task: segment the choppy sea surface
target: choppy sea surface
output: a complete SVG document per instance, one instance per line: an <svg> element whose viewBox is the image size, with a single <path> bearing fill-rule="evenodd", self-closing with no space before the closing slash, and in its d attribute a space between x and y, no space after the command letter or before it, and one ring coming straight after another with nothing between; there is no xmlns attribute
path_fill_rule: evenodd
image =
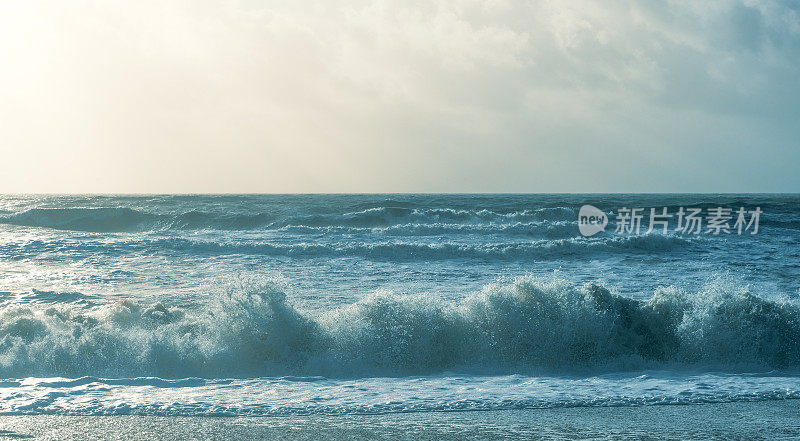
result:
<svg viewBox="0 0 800 441"><path fill-rule="evenodd" d="M706 403L800 399L800 195L332 195L0 196L0 414L286 415L335 414ZM676 217L667 228L646 232L650 207L675 215L683 207L732 209L731 232L690 234L675 231ZM600 208L611 219L606 231L587 238L578 233L578 211L586 203ZM643 207L643 228L637 233L615 232L620 208ZM734 225L738 208L761 210L757 234L738 234Z"/></svg>

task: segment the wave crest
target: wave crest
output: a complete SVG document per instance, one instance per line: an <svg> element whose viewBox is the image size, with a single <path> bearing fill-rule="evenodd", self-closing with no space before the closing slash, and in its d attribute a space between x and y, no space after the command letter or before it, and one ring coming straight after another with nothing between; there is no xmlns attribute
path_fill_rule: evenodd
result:
<svg viewBox="0 0 800 441"><path fill-rule="evenodd" d="M565 280L524 278L507 285L492 285L458 303L444 304L426 296L396 298L380 294L317 317L294 309L278 285L241 282L202 311L156 304L148 306L127 302L87 310L68 305L44 307L12 305L0 310L0 375L5 378L28 376L156 376L164 378L205 377L209 378L290 375L368 376L423 374L451 371L506 373L608 371L650 368L791 369L800 365L800 311L795 303L764 300L745 289L714 285L693 294L673 287L658 289L648 301L628 299L595 285L577 286Z"/></svg>
<svg viewBox="0 0 800 441"><path fill-rule="evenodd" d="M565 207L505 212L498 212L484 209L474 210L459 210L447 208L409 208L386 206L365 209L361 211L302 215L282 215L266 212L209 212L197 210L165 214L151 213L127 207L62 208L34 208L16 213L0 213L0 223L15 225L92 232L126 232L168 229L179 230L222 230L329 229L379 229L392 228L395 233L403 231L403 224L411 228L435 225L451 225L454 231L469 225L490 225L506 227L521 223L543 223L573 221L577 220L575 210Z"/></svg>
<svg viewBox="0 0 800 441"><path fill-rule="evenodd" d="M0 222L14 225L49 228L68 230L98 232L113 232L136 231L153 227L159 220L160 216L124 207L106 207L102 208L36 208L0 217Z"/></svg>

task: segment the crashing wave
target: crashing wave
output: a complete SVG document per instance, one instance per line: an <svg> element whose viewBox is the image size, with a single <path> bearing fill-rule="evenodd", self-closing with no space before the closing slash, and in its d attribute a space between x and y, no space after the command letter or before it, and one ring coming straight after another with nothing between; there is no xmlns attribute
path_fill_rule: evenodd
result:
<svg viewBox="0 0 800 441"><path fill-rule="evenodd" d="M278 285L242 282L219 297L204 310L124 302L92 308L63 305L11 304L0 310L0 378L67 376L203 378L309 375L352 377L411 375L459 371L477 373L570 373L665 368L732 370L743 369L772 369L795 370L800 364L800 310L794 302L763 299L744 288L713 284L696 293L672 287L659 288L646 302L619 296L597 285L577 286L563 279L521 278L508 285L491 285L459 302L447 304L426 296L404 297L377 295L319 316L294 309Z"/></svg>

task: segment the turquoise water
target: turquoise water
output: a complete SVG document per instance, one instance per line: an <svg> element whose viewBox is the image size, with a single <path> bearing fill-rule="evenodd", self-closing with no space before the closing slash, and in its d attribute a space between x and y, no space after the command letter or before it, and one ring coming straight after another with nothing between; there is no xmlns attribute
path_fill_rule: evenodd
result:
<svg viewBox="0 0 800 441"><path fill-rule="evenodd" d="M0 411L8 414L283 415L485 410L765 401L800 398L800 195L257 195L191 196L0 196ZM616 215L621 207L664 208L674 215L680 207L727 208L742 208L762 210L758 234L687 234L661 231L636 234L616 234ZM611 220L605 232L585 238L578 231L578 210L586 203L602 209Z"/></svg>

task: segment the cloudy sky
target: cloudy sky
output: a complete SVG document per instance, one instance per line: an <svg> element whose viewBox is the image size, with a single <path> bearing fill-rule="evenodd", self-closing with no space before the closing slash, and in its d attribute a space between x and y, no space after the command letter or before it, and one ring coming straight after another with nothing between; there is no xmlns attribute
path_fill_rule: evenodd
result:
<svg viewBox="0 0 800 441"><path fill-rule="evenodd" d="M509 1L495 0L413 1L149 1L122 2L6 0L0 3L0 192L779 192L800 190L800 3L789 1Z"/></svg>

